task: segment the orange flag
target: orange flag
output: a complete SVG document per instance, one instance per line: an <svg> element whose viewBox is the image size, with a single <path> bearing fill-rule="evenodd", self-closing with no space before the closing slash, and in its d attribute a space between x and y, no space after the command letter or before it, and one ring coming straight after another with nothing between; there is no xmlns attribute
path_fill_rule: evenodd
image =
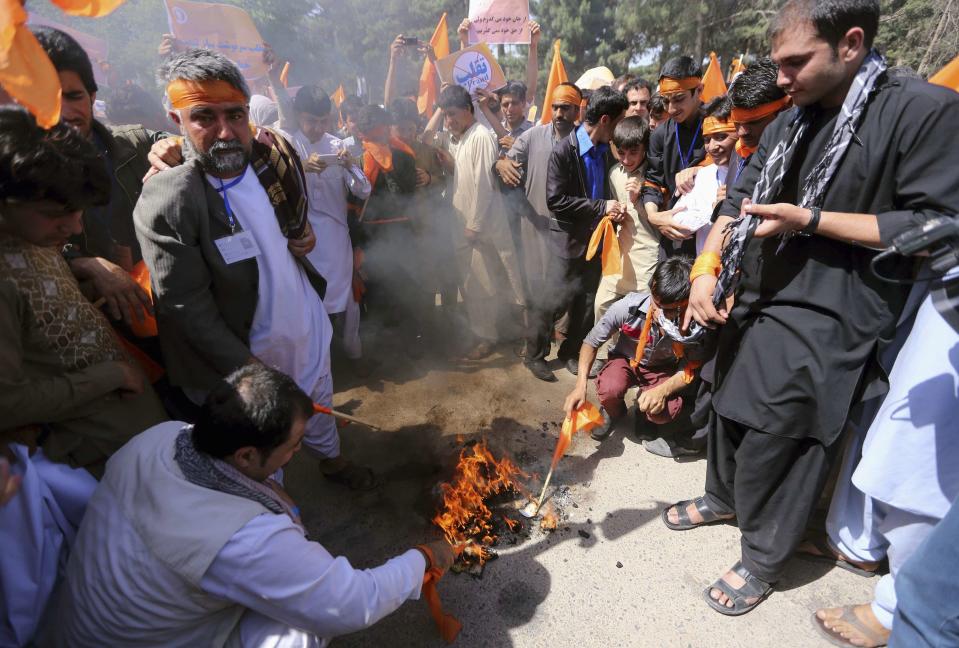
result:
<svg viewBox="0 0 959 648"><path fill-rule="evenodd" d="M615 226L609 216L604 216L595 229L589 242L586 255L586 260L592 260L602 243L601 256L602 276L622 274L622 255Z"/></svg>
<svg viewBox="0 0 959 648"><path fill-rule="evenodd" d="M715 52L710 52L710 61L706 71L702 78L703 91L702 92L702 98L703 102L708 102L714 98L722 95L726 93L727 89L717 57Z"/></svg>
<svg viewBox="0 0 959 648"><path fill-rule="evenodd" d="M439 92L437 83L435 66L428 58L423 65L419 82L419 93L417 101L417 106L420 114L427 115L432 113ZM430 40L430 44L433 48L437 60L449 56L450 48L447 19L447 14L444 12Z"/></svg>
<svg viewBox="0 0 959 648"><path fill-rule="evenodd" d="M959 92L959 56L956 56L953 60L928 79L929 82L935 84L950 88Z"/></svg>
<svg viewBox="0 0 959 648"><path fill-rule="evenodd" d="M552 116L552 96L555 89L559 84L569 80L560 52L561 42L558 38L554 43L553 50L553 58L548 78L543 108L540 117L540 123L545 124L550 123Z"/></svg>
<svg viewBox="0 0 959 648"><path fill-rule="evenodd" d="M284 88L288 87L289 73L291 65L289 61L286 61L280 73L279 78Z"/></svg>
<svg viewBox="0 0 959 648"><path fill-rule="evenodd" d="M101 17L110 13L126 0L52 0L52 2L69 15L91 17Z"/></svg>
<svg viewBox="0 0 959 648"><path fill-rule="evenodd" d="M61 88L58 74L46 53L26 25L27 15L20 0L0 0L0 84L12 98L25 107L35 116L38 124L44 128L50 128L59 121L61 106Z"/></svg>
<svg viewBox="0 0 959 648"><path fill-rule="evenodd" d="M551 470L554 469L570 444L574 433L578 431L586 432L603 424L603 417L598 408L589 401L585 401L583 405L575 411L573 417L565 419L556 445L551 463Z"/></svg>

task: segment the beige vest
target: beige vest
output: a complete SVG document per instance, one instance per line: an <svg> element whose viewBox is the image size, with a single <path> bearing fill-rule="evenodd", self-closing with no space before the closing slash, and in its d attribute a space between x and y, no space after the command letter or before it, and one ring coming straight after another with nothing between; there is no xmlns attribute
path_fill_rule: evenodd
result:
<svg viewBox="0 0 959 648"><path fill-rule="evenodd" d="M199 586L204 573L230 538L253 518L269 511L257 502L200 487L186 480L174 460L175 440L185 423L169 422L154 426L133 439L109 460L104 478L90 501L69 565L61 605L60 644L71 646L222 646L239 621L246 608L206 594Z"/></svg>

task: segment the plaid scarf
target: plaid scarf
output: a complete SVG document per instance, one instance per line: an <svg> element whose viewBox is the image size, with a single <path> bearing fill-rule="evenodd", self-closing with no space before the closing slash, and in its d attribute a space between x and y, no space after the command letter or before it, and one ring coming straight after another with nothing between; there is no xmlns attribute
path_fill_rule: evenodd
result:
<svg viewBox="0 0 959 648"><path fill-rule="evenodd" d="M276 132L268 128L261 127L259 136L253 142L251 158L251 164L261 184L267 193L275 211L280 228L284 236L289 239L299 239L303 234L307 224L308 206L304 172L298 156L286 139Z"/></svg>
<svg viewBox="0 0 959 648"><path fill-rule="evenodd" d="M192 439L192 427L186 429L177 436L174 459L188 481L199 486L259 503L275 514L286 514L306 533L297 510L282 498L279 494L266 484L251 479L229 464L197 450Z"/></svg>
<svg viewBox="0 0 959 648"><path fill-rule="evenodd" d="M877 81L886 69L885 59L873 49L864 60L846 96L832 133L826 145L824 155L809 174L803 185L798 206L805 208L822 206L827 188L856 133L866 106L876 88ZM752 194L752 202L756 204L769 204L778 194L781 189L784 176L790 167L799 144L815 118L815 109L798 108L784 138L775 145L766 160ZM728 240L722 255L722 265L713 299L717 308L735 288L744 254L760 219L748 214L729 223L724 232ZM788 232L782 236L777 252L781 251L795 233Z"/></svg>

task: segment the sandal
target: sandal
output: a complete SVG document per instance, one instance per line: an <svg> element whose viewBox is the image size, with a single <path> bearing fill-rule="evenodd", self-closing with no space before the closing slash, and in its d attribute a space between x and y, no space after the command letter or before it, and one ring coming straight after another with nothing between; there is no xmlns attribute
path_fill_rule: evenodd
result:
<svg viewBox="0 0 959 648"><path fill-rule="evenodd" d="M733 519L736 516L724 517L714 512L705 501L704 497L700 496L692 500L683 500L663 509L661 514L661 518L666 527L671 530L678 531L687 530L725 520ZM695 507L703 519L702 523L693 523L690 519L686 509L691 502ZM668 511L675 507L678 513L679 521L677 524L671 523L668 518Z"/></svg>
<svg viewBox="0 0 959 648"><path fill-rule="evenodd" d="M335 472L329 473L322 473L325 478L334 483L348 487L350 490L365 491L373 490L378 484L377 479L372 471L368 468L348 462L343 467Z"/></svg>
<svg viewBox="0 0 959 648"><path fill-rule="evenodd" d="M854 628L868 642L868 646L873 648L887 645L888 637L882 637L863 624L856 615L854 610L855 606L843 606L839 620L843 621ZM840 633L825 626L825 622L814 613L812 619L817 628L829 642L837 646L846 647L858 646L848 639L844 638Z"/></svg>
<svg viewBox="0 0 959 648"><path fill-rule="evenodd" d="M721 578L703 591L703 596L708 605L717 612L727 616L739 616L747 613L759 605L773 591L773 585L765 582L752 575L741 563L737 562L730 570L738 574L746 582L741 588L735 589L731 585ZM718 589L733 602L733 607L728 607L712 597L710 593L712 589ZM757 599L751 603L745 603L750 598Z"/></svg>
<svg viewBox="0 0 959 648"><path fill-rule="evenodd" d="M813 553L799 549L795 554L802 559L826 563L843 569L857 575L869 578L876 576L881 562L854 562L844 555L832 542L827 535L816 534L806 538L806 541L813 545L819 554ZM871 569L865 565L872 565Z"/></svg>

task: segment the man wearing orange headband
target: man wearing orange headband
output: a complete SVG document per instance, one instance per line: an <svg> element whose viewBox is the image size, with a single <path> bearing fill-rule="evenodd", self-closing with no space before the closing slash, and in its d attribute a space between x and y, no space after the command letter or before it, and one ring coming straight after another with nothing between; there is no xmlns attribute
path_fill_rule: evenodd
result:
<svg viewBox="0 0 959 648"><path fill-rule="evenodd" d="M658 93L665 102L669 118L665 123L658 126L650 137L649 161L642 199L650 221L663 235L662 247L667 257L682 250L691 255L693 251L693 243L683 244L693 233L675 223L670 210L678 199L676 195L676 175L682 170L699 165L706 156L702 132L702 113L700 68L691 57L683 56L666 61L660 75Z"/></svg>
<svg viewBox="0 0 959 648"><path fill-rule="evenodd" d="M750 65L735 78L727 92L732 108L730 120L735 124L739 140L736 147L736 152L729 165L735 170L736 179L758 147L760 138L766 127L784 110L791 106L791 101L784 91L776 83L778 67L769 57L762 57Z"/></svg>
<svg viewBox="0 0 959 648"><path fill-rule="evenodd" d="M225 376L242 365L259 361L284 371L317 402L330 407L333 391L329 354L331 323L322 302L327 283L305 256L313 247L303 169L294 148L279 134L266 132L263 141L254 140L248 120L248 86L236 66L222 55L198 48L178 54L164 63L158 74L166 80L171 119L180 126L186 163L151 177L135 210L136 227L156 298L159 336L170 381L196 403ZM321 460L321 470L331 479L357 487L371 487L375 482L367 470L352 466L340 456L338 432L331 416L316 416L309 421L304 444Z"/></svg>

